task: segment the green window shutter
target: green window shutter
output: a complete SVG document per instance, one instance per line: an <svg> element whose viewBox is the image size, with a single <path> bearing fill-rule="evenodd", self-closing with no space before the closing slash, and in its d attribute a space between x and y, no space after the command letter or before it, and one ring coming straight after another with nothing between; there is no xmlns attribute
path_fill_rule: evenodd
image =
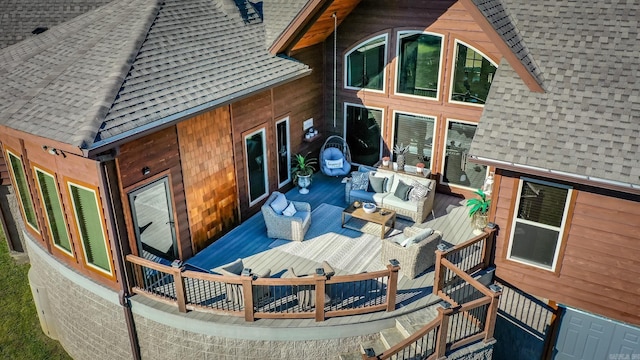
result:
<svg viewBox="0 0 640 360"><path fill-rule="evenodd" d="M87 262L92 265L111 274L111 265L109 259L104 232L96 195L94 191L71 184L69 185L72 200L84 251Z"/></svg>
<svg viewBox="0 0 640 360"><path fill-rule="evenodd" d="M50 229L53 242L59 247L65 250L72 255L70 241L66 228L66 224L64 219L64 215L55 180L53 176L38 169L36 169L37 178L46 212L47 219Z"/></svg>
<svg viewBox="0 0 640 360"><path fill-rule="evenodd" d="M37 231L39 231L35 212L25 174L22 161L19 157L9 152L8 155L14 177L14 181L18 189L18 191L25 217L27 223Z"/></svg>

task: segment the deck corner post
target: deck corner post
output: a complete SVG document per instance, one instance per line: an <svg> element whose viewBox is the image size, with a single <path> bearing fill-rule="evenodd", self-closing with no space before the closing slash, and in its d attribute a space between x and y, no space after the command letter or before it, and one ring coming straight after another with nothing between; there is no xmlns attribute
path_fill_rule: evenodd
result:
<svg viewBox="0 0 640 360"><path fill-rule="evenodd" d="M325 320L325 294L327 277L323 274L316 274L314 278L315 280L315 322L321 322Z"/></svg>
<svg viewBox="0 0 640 360"><path fill-rule="evenodd" d="M447 344L447 338L450 319L450 314L452 313L452 309L448 308L438 307L437 309L438 313L438 317L440 320L440 326L439 326L436 339L435 356L436 359L441 359L445 357Z"/></svg>
<svg viewBox="0 0 640 360"><path fill-rule="evenodd" d="M500 295L501 297L501 291L498 291L493 294L493 296L489 305L487 321L485 325L485 337L484 342L486 343L492 341L497 317L497 313L499 305Z"/></svg>
<svg viewBox="0 0 640 360"><path fill-rule="evenodd" d="M396 307L396 301L398 281L398 273L400 269L400 266L393 264L388 264L387 268L389 271L389 277L387 287L387 307L386 311L389 312L394 311Z"/></svg>
<svg viewBox="0 0 640 360"><path fill-rule="evenodd" d="M255 321L254 307L253 300L253 274L242 274L241 277L242 283L242 287L243 299L244 307L245 321L250 322Z"/></svg>
<svg viewBox="0 0 640 360"><path fill-rule="evenodd" d="M186 299L185 284L184 279L182 276L182 268L173 268L173 274L176 293L176 298L178 306L178 311L185 313L187 312L186 304L187 300Z"/></svg>
<svg viewBox="0 0 640 360"><path fill-rule="evenodd" d="M484 247L482 251L483 261L483 268L486 268L490 266L492 262L492 257L494 246L496 234L496 229L491 229L486 235Z"/></svg>
<svg viewBox="0 0 640 360"><path fill-rule="evenodd" d="M438 296L438 292L441 291L444 286L444 280L443 276L445 272L443 270L443 266L441 261L445 253L443 250L437 249L435 252L435 263L434 270L435 268L434 279L433 294Z"/></svg>

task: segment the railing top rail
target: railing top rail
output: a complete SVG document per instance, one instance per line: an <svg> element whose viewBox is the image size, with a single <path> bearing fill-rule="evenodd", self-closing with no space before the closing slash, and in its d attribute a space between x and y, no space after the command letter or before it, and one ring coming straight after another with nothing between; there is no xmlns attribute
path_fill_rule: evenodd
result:
<svg viewBox="0 0 640 360"><path fill-rule="evenodd" d="M443 251L443 256L445 256L450 253L462 250L463 249L473 245L482 240L486 239L495 232L495 229L490 229L490 231L482 233L467 241L460 244L456 245L451 248L447 249Z"/></svg>
<svg viewBox="0 0 640 360"><path fill-rule="evenodd" d="M443 313L439 313L437 317L429 323L424 326L413 334L407 338L386 350L382 353L377 356L379 360L389 359L394 355L398 353L427 334L441 324Z"/></svg>
<svg viewBox="0 0 640 360"><path fill-rule="evenodd" d="M208 281L213 281L229 283L234 284L241 284L243 280L241 276L225 275L214 274L188 270L182 272L182 277L187 278L203 280Z"/></svg>
<svg viewBox="0 0 640 360"><path fill-rule="evenodd" d="M332 276L328 281L327 279L327 284L331 284L347 282L366 280L370 280L390 275L389 274L389 270L381 270L379 271L362 273L358 274L342 275L338 275Z"/></svg>
<svg viewBox="0 0 640 360"><path fill-rule="evenodd" d="M465 272L460 269L454 264L445 258L441 259L441 264L460 277L479 291L483 293L483 294L492 298L495 296L493 292L485 286Z"/></svg>
<svg viewBox="0 0 640 360"><path fill-rule="evenodd" d="M483 297L466 303L465 303L460 306L456 308L453 308L454 311L461 312L468 311L487 304L490 304L492 300L492 297L486 296Z"/></svg>
<svg viewBox="0 0 640 360"><path fill-rule="evenodd" d="M130 254L126 256L126 260L134 264L135 264L147 267L151 269L167 273L174 273L180 270L171 266L165 265L149 260Z"/></svg>

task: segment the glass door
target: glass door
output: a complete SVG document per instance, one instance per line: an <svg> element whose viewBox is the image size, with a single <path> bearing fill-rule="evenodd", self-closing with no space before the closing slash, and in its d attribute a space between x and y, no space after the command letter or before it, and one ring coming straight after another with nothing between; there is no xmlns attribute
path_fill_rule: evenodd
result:
<svg viewBox="0 0 640 360"><path fill-rule="evenodd" d="M170 197L168 177L165 177L156 181L146 185L133 191L128 194L130 203L139 253L145 258L160 257L171 261L178 258L177 246L174 220Z"/></svg>
<svg viewBox="0 0 640 360"><path fill-rule="evenodd" d="M288 117L281 120L276 123L277 144L278 162L277 160L278 181L279 187L281 187L288 183L291 179L291 169L290 140L289 123L289 119Z"/></svg>
<svg viewBox="0 0 640 360"><path fill-rule="evenodd" d="M268 176L266 162L266 128L262 128L245 136L244 135L245 149L245 156L247 176L248 180L247 182L249 197L249 206L252 206L264 198L268 195Z"/></svg>
<svg viewBox="0 0 640 360"><path fill-rule="evenodd" d="M382 121L383 115L382 110L370 108L349 104L345 104L345 127L344 131L346 140L351 152L352 161L357 164L366 165L373 165L382 157Z"/></svg>

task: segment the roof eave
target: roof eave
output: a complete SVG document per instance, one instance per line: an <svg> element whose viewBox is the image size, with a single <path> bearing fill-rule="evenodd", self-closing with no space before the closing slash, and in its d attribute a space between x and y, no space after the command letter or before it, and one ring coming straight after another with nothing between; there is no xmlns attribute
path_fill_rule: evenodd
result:
<svg viewBox="0 0 640 360"><path fill-rule="evenodd" d="M268 50L271 54L287 53L303 35L313 23L316 18L329 6L335 1L333 0L310 0L300 11L296 16L270 46Z"/></svg>

